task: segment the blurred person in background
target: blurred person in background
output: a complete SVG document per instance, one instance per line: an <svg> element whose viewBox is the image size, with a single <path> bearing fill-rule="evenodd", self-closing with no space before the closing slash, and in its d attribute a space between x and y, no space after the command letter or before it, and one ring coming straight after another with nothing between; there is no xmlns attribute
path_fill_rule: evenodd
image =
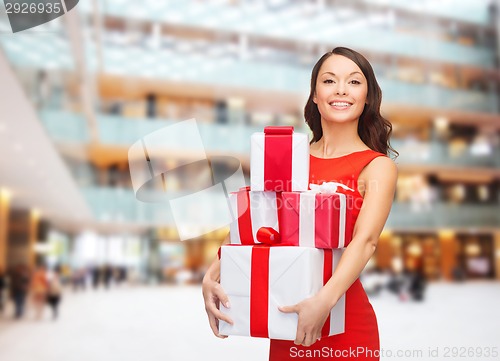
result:
<svg viewBox="0 0 500 361"><path fill-rule="evenodd" d="M413 276L413 273L409 270L405 268L402 273L401 272L398 276L399 288L397 293L400 301L405 302L410 300L411 294L411 284Z"/></svg>
<svg viewBox="0 0 500 361"><path fill-rule="evenodd" d="M455 282L464 282L466 279L466 275L465 271L461 265L459 260L457 260L456 265L453 267L452 272L452 277Z"/></svg>
<svg viewBox="0 0 500 361"><path fill-rule="evenodd" d="M92 266L90 272L92 284L93 288L96 289L98 288L101 278L101 271L99 267L97 266Z"/></svg>
<svg viewBox="0 0 500 361"><path fill-rule="evenodd" d="M116 266L112 268L112 278L113 282L116 286L120 286L121 282L121 276L120 266Z"/></svg>
<svg viewBox="0 0 500 361"><path fill-rule="evenodd" d="M116 266L114 269L114 281L117 286L119 286L123 283L121 282L126 282L127 278L127 270L125 266Z"/></svg>
<svg viewBox="0 0 500 361"><path fill-rule="evenodd" d="M4 294L7 284L7 277L5 272L2 266L0 266L0 314L2 314L4 309L4 302L5 304L4 298Z"/></svg>
<svg viewBox="0 0 500 361"><path fill-rule="evenodd" d="M388 143L393 127L380 113L382 95L372 67L364 56L348 48L338 47L320 57L312 70L310 94L304 110L305 119L313 133L310 149L310 183L319 183L331 181L340 182L354 189L351 193L354 198L353 216L357 217L352 240L346 248L335 271L329 280L317 294L295 305L283 305L278 309L285 313L297 313L298 323L295 341L271 340L269 360L274 361L294 360L293 355L290 351L293 346L300 352L315 354L323 349L347 350L361 348L371 350L371 357L357 358L346 357L345 360L379 360L380 346L376 316L359 279L360 274L374 253L378 239L389 214L396 188L397 169L394 163L388 156L390 152L397 154ZM218 320L224 320L232 325L233 321L219 310L220 301L228 308L230 301L220 285L220 261L216 258L205 275L202 286L206 310L213 333L220 338L227 337L218 333ZM334 336L320 338L322 328L331 310L343 294L346 294L345 319L345 332ZM311 360L327 360L323 357L307 358Z"/></svg>
<svg viewBox="0 0 500 361"><path fill-rule="evenodd" d="M101 273L102 271L103 282L106 289L109 289L111 282L113 278L113 269L110 265L106 265L102 268Z"/></svg>
<svg viewBox="0 0 500 361"><path fill-rule="evenodd" d="M38 321L42 317L46 302L47 299L48 285L46 266L42 262L38 264L37 268L32 277L31 282L31 296L35 314L35 317Z"/></svg>
<svg viewBox="0 0 500 361"><path fill-rule="evenodd" d="M72 272L71 280L72 280L73 291L85 290L86 288L87 276L87 271L83 266L82 268L76 269Z"/></svg>
<svg viewBox="0 0 500 361"><path fill-rule="evenodd" d="M360 277L363 287L369 296L375 296L382 292L382 291L386 286L387 281L384 272L380 268L376 267L370 267L372 268L365 269L365 271Z"/></svg>
<svg viewBox="0 0 500 361"><path fill-rule="evenodd" d="M59 266L60 268L60 273L61 283L64 287L65 286L72 282L73 273L71 268L68 264L64 264Z"/></svg>
<svg viewBox="0 0 500 361"><path fill-rule="evenodd" d="M425 276L421 267L419 267L413 272L410 283L409 288L409 292L411 296L414 301L423 301L425 293L426 285L426 280Z"/></svg>
<svg viewBox="0 0 500 361"><path fill-rule="evenodd" d="M119 279L123 282L127 282L128 278L128 272L127 267L123 266L121 268L120 266L120 270Z"/></svg>
<svg viewBox="0 0 500 361"><path fill-rule="evenodd" d="M35 95L36 103L37 107L42 108L45 106L49 105L49 100L50 102L52 88L50 80L49 75L45 70L39 70L37 76L37 85L35 89L36 94Z"/></svg>
<svg viewBox="0 0 500 361"><path fill-rule="evenodd" d="M55 321L58 317L59 312L58 312L62 294L61 270L60 266L56 266L52 273L48 276L48 283L47 302L50 307L52 311L52 317Z"/></svg>
<svg viewBox="0 0 500 361"><path fill-rule="evenodd" d="M26 298L29 290L30 282L30 272L27 266L23 264L18 264L20 265L15 266L11 272L10 279L10 295L14 303L15 310L14 311L14 315L15 319L19 319L23 317Z"/></svg>

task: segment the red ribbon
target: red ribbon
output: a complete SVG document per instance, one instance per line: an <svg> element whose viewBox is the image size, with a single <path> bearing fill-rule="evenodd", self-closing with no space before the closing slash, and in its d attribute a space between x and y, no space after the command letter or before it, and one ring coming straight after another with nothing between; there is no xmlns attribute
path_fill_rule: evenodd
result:
<svg viewBox="0 0 500 361"><path fill-rule="evenodd" d="M269 289L269 265L270 247L263 245L265 246L256 246L252 247L251 272L250 317L250 335L253 337L261 337L268 338L268 311Z"/></svg>
<svg viewBox="0 0 500 361"><path fill-rule="evenodd" d="M252 245L259 244L254 240L251 214L250 191L250 187L242 187L237 193L237 208L238 226L241 245ZM270 230L264 231L259 233L260 229L257 233L257 241L264 243L270 243L274 244L280 242L280 238L279 233L270 227L261 227ZM278 216L278 225L281 224L281 215L283 202L281 193L276 193L276 204ZM271 229L276 233L269 234ZM259 234L262 239L259 239Z"/></svg>
<svg viewBox="0 0 500 361"><path fill-rule="evenodd" d="M324 285L328 282L332 275L333 265L333 251L330 249L325 249L324 252L324 258L323 281L323 285ZM322 329L321 333L321 337L325 337L329 336L330 330L330 314L329 314Z"/></svg>
<svg viewBox="0 0 500 361"><path fill-rule="evenodd" d="M253 232L251 219L250 202L250 197L249 195L250 187L242 187L237 193L237 198L238 226L241 243L243 245L251 245L255 244L253 237Z"/></svg>
<svg viewBox="0 0 500 361"><path fill-rule="evenodd" d="M280 233L271 227L261 227L257 232L257 239L260 243L270 245L274 245L278 243L280 243L281 239Z"/></svg>
<svg viewBox="0 0 500 361"><path fill-rule="evenodd" d="M255 245L257 246L252 246L250 287L250 335L253 337L259 337L268 338L268 317L269 283L269 267L270 245ZM219 260L221 257L221 247L219 246L218 255ZM228 246L242 246L232 244Z"/></svg>
<svg viewBox="0 0 500 361"><path fill-rule="evenodd" d="M264 147L265 151L264 160L264 191L291 191L292 169L293 131L293 127L265 127L264 131L265 135L265 143Z"/></svg>

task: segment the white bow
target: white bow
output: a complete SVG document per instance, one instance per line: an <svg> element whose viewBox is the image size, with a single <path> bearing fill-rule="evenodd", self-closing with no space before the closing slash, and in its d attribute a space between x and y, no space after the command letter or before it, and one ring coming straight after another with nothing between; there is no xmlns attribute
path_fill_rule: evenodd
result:
<svg viewBox="0 0 500 361"><path fill-rule="evenodd" d="M354 190L347 186L341 183L335 182L324 182L320 185L311 183L309 186L310 188L310 192L318 193L329 194L337 193L338 186L346 190L349 190L354 192Z"/></svg>

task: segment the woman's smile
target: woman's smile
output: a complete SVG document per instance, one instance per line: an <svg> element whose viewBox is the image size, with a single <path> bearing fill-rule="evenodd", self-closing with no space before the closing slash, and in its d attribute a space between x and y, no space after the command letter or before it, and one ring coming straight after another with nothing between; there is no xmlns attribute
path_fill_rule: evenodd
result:
<svg viewBox="0 0 500 361"><path fill-rule="evenodd" d="M333 101L328 104L333 108L333 109L342 111L345 110L349 109L352 105L352 103L344 101Z"/></svg>

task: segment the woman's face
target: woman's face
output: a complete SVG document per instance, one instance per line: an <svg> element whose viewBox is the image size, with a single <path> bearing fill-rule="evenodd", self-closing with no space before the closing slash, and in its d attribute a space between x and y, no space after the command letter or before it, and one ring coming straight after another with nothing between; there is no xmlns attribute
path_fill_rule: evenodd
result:
<svg viewBox="0 0 500 361"><path fill-rule="evenodd" d="M358 65L348 58L337 54L334 54L325 60L320 69L318 75L315 94L313 100L316 104L323 120L337 122L344 122L353 121L358 120L363 111L367 98L368 87L366 79Z"/></svg>

